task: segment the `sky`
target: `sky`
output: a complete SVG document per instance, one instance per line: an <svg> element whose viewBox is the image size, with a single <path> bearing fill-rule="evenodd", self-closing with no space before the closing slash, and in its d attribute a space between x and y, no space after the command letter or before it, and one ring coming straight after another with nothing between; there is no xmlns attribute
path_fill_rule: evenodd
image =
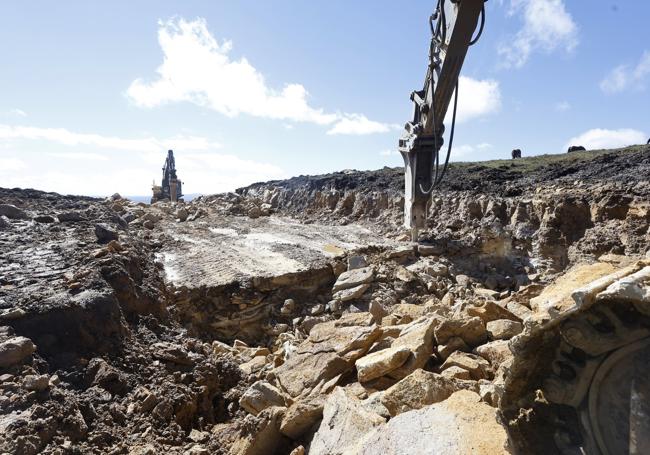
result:
<svg viewBox="0 0 650 455"><path fill-rule="evenodd" d="M86 195L149 195L154 179L159 184L166 151L174 148L177 168L186 193L227 192L254 182L349 169L361 170L403 165L396 146L404 123L412 118L411 91L422 89L430 37L428 22L434 0L330 0L326 1L178 0L101 1L97 0L0 0L0 185ZM474 161L508 157L513 148L521 148L524 155L564 152L569 144L601 149L646 142L650 134L650 43L646 34L650 3L646 0L491 0L486 3L486 28L478 44L469 49L460 81L458 118L452 160Z"/></svg>

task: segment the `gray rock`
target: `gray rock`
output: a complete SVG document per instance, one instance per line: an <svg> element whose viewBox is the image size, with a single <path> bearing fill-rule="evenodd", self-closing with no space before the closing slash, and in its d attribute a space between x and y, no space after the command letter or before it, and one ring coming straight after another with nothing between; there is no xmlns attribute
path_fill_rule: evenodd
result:
<svg viewBox="0 0 650 455"><path fill-rule="evenodd" d="M487 341L487 331L483 321L480 317L476 316L466 319L452 319L443 321L435 330L435 336L438 344L445 344L453 337L460 337L471 347L477 346Z"/></svg>
<svg viewBox="0 0 650 455"><path fill-rule="evenodd" d="M370 283L374 278L374 270L370 267L366 267L359 269L351 270L343 273L339 276L332 290L333 293L343 290L357 287L364 284Z"/></svg>
<svg viewBox="0 0 650 455"><path fill-rule="evenodd" d="M419 369L384 391L381 397L381 401L392 417L393 416L416 409L420 409L429 405L443 401L459 390L466 389L478 391L476 383L472 381L463 381L447 377Z"/></svg>
<svg viewBox="0 0 650 455"><path fill-rule="evenodd" d="M462 338L457 336L453 336L443 344L438 345L437 350L439 356L442 360L446 360L453 352L460 351L466 352L470 350L467 344Z"/></svg>
<svg viewBox="0 0 650 455"><path fill-rule="evenodd" d="M378 300L372 300L369 305L368 311L372 314L374 322L380 323L384 317L388 315L388 311L384 308Z"/></svg>
<svg viewBox="0 0 650 455"><path fill-rule="evenodd" d="M300 320L297 324L294 318L294 326L299 326L302 331L307 334L311 333L312 328L321 323L325 322L328 318L325 316L307 316L302 320L300 321L301 318L295 318Z"/></svg>
<svg viewBox="0 0 650 455"><path fill-rule="evenodd" d="M513 356L509 348L509 342L505 340L497 340L480 346L475 349L475 353L487 360L495 370L501 365L509 361Z"/></svg>
<svg viewBox="0 0 650 455"><path fill-rule="evenodd" d="M385 375L390 372L402 366L411 354L411 350L408 347L402 346L385 349L369 354L357 360L355 364L357 369L359 382L367 382Z"/></svg>
<svg viewBox="0 0 650 455"><path fill-rule="evenodd" d="M13 205L9 204L0 204L0 216L5 216L10 219L30 219L30 218L26 211Z"/></svg>
<svg viewBox="0 0 650 455"><path fill-rule="evenodd" d="M189 215L188 211L183 207L182 207L178 209L175 215L176 218L181 222L185 222L187 219Z"/></svg>
<svg viewBox="0 0 650 455"><path fill-rule="evenodd" d="M334 299L338 300L342 302L345 302L356 299L362 296L366 292L369 287L369 284L363 284L356 287L351 288L342 290L337 292L333 295Z"/></svg>
<svg viewBox="0 0 650 455"><path fill-rule="evenodd" d="M375 455L379 454L402 455L425 454L448 455L466 454L479 455L504 455L510 453L508 446L508 437L505 429L499 422L496 409L481 401L480 396L474 392L462 390L455 393L445 401L417 410L402 413L385 424L376 427L353 447L348 447L348 453L362 455Z"/></svg>
<svg viewBox="0 0 650 455"><path fill-rule="evenodd" d="M488 322L486 326L487 331L491 339L496 340L507 340L517 335L522 332L524 326L520 323L515 321L504 319Z"/></svg>
<svg viewBox="0 0 650 455"><path fill-rule="evenodd" d="M333 300L327 303L327 310L332 313L339 313L341 310L341 302L337 300Z"/></svg>
<svg viewBox="0 0 650 455"><path fill-rule="evenodd" d="M255 219L260 217L261 215L262 217L262 212L260 208L256 206L254 206L248 210L248 217L252 219Z"/></svg>
<svg viewBox="0 0 650 455"><path fill-rule="evenodd" d="M156 358L181 365L191 365L194 363L184 348L179 345L166 342L160 342L153 345L153 356Z"/></svg>
<svg viewBox="0 0 650 455"><path fill-rule="evenodd" d="M36 347L29 338L22 337L14 337L0 343L0 368L6 368L20 363L36 351Z"/></svg>
<svg viewBox="0 0 650 455"><path fill-rule="evenodd" d="M385 422L384 418L365 409L359 400L347 394L343 388L337 387L327 400L323 410L323 419L311 442L308 452L311 455L343 455L350 446L354 446L366 433Z"/></svg>
<svg viewBox="0 0 650 455"><path fill-rule="evenodd" d="M0 320L13 320L22 318L26 313L24 309L18 308L12 308L5 310L2 312L0 312Z"/></svg>
<svg viewBox="0 0 650 455"><path fill-rule="evenodd" d="M408 245L406 246L402 246L395 249L387 253L386 256L389 259L404 259L409 257L413 255L415 250L415 245Z"/></svg>
<svg viewBox="0 0 650 455"><path fill-rule="evenodd" d="M82 214L76 211L69 211L67 212L63 212L58 214L57 217L58 218L60 222L76 222L83 221L85 218Z"/></svg>
<svg viewBox="0 0 650 455"><path fill-rule="evenodd" d="M265 381L257 381L249 387L240 399L239 403L242 408L253 415L257 415L265 409L274 406L285 407L285 401L280 391L269 383Z"/></svg>
<svg viewBox="0 0 650 455"><path fill-rule="evenodd" d="M448 357L440 368L444 371L445 369L456 366L466 370L470 372L472 379L476 380L489 378L491 374L490 362L481 357L473 354L456 351Z"/></svg>
<svg viewBox="0 0 650 455"><path fill-rule="evenodd" d="M368 264L365 258L365 257L358 255L348 256L348 271L354 270L366 267L368 266Z"/></svg>
<svg viewBox="0 0 650 455"><path fill-rule="evenodd" d="M130 223L136 219L138 217L132 212L128 211L121 217L128 223Z"/></svg>
<svg viewBox="0 0 650 455"><path fill-rule="evenodd" d="M286 299L280 311L282 315L288 316L294 313L296 306L296 302L292 299Z"/></svg>
<svg viewBox="0 0 650 455"><path fill-rule="evenodd" d="M325 306L321 304L316 304L318 305L314 305L310 310L310 315L315 316L317 316L323 314L325 310Z"/></svg>
<svg viewBox="0 0 650 455"><path fill-rule="evenodd" d="M56 222L55 218L49 215L40 215L35 217L34 216L34 221L39 223L48 224Z"/></svg>
<svg viewBox="0 0 650 455"><path fill-rule="evenodd" d="M458 285L463 287L467 287L471 284L471 280L469 276L462 274L458 274L460 275L456 275L455 280Z"/></svg>
<svg viewBox="0 0 650 455"><path fill-rule="evenodd" d="M0 230L2 230L6 229L10 227L10 224L6 216L0 216Z"/></svg>
<svg viewBox="0 0 650 455"><path fill-rule="evenodd" d="M439 263L437 263L432 265L425 268L425 273L433 277L447 277L449 273L448 268L445 264Z"/></svg>
<svg viewBox="0 0 650 455"><path fill-rule="evenodd" d="M294 403L289 407L285 413L280 426L280 432L292 439L297 440L318 422L322 417L324 403L322 397L313 399L301 400Z"/></svg>
<svg viewBox="0 0 650 455"><path fill-rule="evenodd" d="M118 240L119 238L118 232L105 224L95 224L95 233L97 237L99 243L108 243L112 240Z"/></svg>
<svg viewBox="0 0 650 455"><path fill-rule="evenodd" d="M49 377L46 375L28 375L23 378L23 385L27 390L39 392L45 390L49 387Z"/></svg>

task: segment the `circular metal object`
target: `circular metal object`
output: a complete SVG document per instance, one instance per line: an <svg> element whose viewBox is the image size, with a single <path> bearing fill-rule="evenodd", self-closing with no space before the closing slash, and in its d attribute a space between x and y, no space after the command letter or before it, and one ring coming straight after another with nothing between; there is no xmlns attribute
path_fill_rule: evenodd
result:
<svg viewBox="0 0 650 455"><path fill-rule="evenodd" d="M603 455L613 455L629 453L630 433L630 398L634 377L650 378L650 370L639 354L647 353L650 346L650 337L630 344L615 351L606 358L598 368L594 377L589 391L587 412L589 425L595 444Z"/></svg>

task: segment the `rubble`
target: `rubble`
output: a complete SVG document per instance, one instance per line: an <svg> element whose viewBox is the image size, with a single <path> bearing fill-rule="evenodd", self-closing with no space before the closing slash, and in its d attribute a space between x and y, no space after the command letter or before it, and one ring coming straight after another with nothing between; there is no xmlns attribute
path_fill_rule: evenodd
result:
<svg viewBox="0 0 650 455"><path fill-rule="evenodd" d="M321 453L576 453L586 436L581 427L590 393L586 370L608 367L600 361L623 346L640 346L650 335L650 265L645 257L650 243L650 184L637 176L647 171L647 151L633 149L616 156L596 155L593 164L561 171L554 165L523 174L519 159L514 169L466 164L452 166L450 177L432 199L431 218L417 245L401 227L401 171L350 172L254 185L235 193L201 197L189 202L158 201L151 205L133 203L117 195L104 200L22 190L0 190L0 352L0 451L10 453L316 454ZM603 417L603 427L625 433L626 424ZM629 375L619 374L614 384L629 389ZM601 403L604 408L625 412L612 403Z"/></svg>

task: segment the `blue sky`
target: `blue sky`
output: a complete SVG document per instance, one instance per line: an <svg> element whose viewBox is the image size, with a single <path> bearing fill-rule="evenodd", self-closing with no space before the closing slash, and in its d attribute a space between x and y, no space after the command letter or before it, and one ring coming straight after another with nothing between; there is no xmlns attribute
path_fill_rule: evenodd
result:
<svg viewBox="0 0 650 455"><path fill-rule="evenodd" d="M348 169L367 169L402 165L395 148L402 124L411 117L410 91L421 88L426 65L429 36L427 20L433 6L433 0L401 2L383 0L308 2L294 0L260 1L111 1L61 1L3 1L0 9L0 185L85 194L149 194L152 179L158 179L167 148L174 148L186 192L220 192L256 181ZM511 148L521 148L525 155L561 152L573 142L590 147L613 147L646 141L650 131L650 44L646 34L650 3L646 0L490 0L487 4L487 26L480 43L470 49L463 71L454 160L478 160L507 157Z"/></svg>

